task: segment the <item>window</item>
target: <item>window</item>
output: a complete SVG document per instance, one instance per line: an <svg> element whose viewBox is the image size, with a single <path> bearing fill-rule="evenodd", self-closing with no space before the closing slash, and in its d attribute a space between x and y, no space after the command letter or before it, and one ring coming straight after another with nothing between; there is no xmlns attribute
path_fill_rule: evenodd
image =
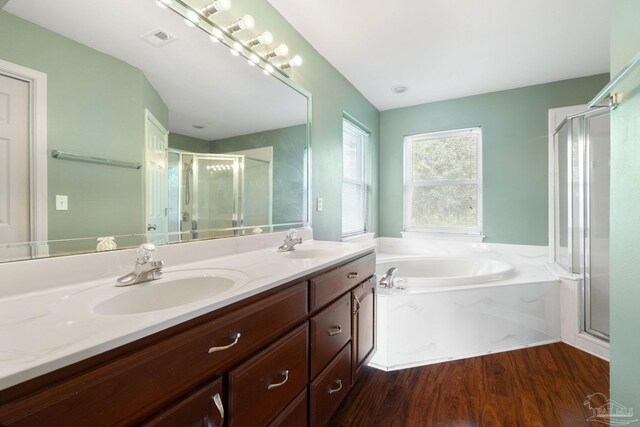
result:
<svg viewBox="0 0 640 427"><path fill-rule="evenodd" d="M406 137L404 143L404 227L407 231L480 235L482 223L482 189L481 128L475 128L415 135Z"/></svg>
<svg viewBox="0 0 640 427"><path fill-rule="evenodd" d="M342 236L348 236L367 232L368 214L368 195L369 191L368 178L368 143L368 133L348 120L343 119L343 162L342 207Z"/></svg>

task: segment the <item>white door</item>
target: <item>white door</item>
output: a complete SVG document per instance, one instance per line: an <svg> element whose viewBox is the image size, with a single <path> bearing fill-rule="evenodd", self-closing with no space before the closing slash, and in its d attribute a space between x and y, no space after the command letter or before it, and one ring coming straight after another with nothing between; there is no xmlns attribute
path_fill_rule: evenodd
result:
<svg viewBox="0 0 640 427"><path fill-rule="evenodd" d="M146 228L149 242L158 243L167 242L168 222L168 132L147 109L146 116L145 137L146 141L145 160L145 183Z"/></svg>
<svg viewBox="0 0 640 427"><path fill-rule="evenodd" d="M28 242L30 238L30 184L29 179L30 173L29 158L29 84L0 74L0 245L7 243ZM25 255L29 254L28 248L23 248Z"/></svg>

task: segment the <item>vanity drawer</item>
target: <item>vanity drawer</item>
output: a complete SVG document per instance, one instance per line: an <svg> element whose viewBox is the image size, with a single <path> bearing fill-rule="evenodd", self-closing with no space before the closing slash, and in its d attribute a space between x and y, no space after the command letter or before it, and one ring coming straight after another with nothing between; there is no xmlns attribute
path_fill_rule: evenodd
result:
<svg viewBox="0 0 640 427"><path fill-rule="evenodd" d="M351 367L351 345L347 344L321 374L317 379L313 381L310 387L310 427L320 427L326 425L328 421L349 391L351 384L350 365Z"/></svg>
<svg viewBox="0 0 640 427"><path fill-rule="evenodd" d="M229 415L230 426L264 426L274 419L307 385L308 359L308 327L306 323L229 373Z"/></svg>
<svg viewBox="0 0 640 427"><path fill-rule="evenodd" d="M336 269L312 278L310 284L310 310L313 311L325 305L340 295L348 291L359 283L367 279L374 274L375 268L375 254L370 254L361 258L344 265Z"/></svg>
<svg viewBox="0 0 640 427"><path fill-rule="evenodd" d="M351 339L351 321L352 317L351 308L351 298L349 292L328 307L310 319L311 343L311 379L315 378L339 351Z"/></svg>
<svg viewBox="0 0 640 427"><path fill-rule="evenodd" d="M82 374L0 407L0 425L47 425L54 418L59 426L108 426L137 423L155 413L201 383L207 378L223 374L226 369L245 358L306 318L307 314L307 287L305 282L279 292L264 299L241 308L217 319L209 321L158 343L149 346ZM234 341L231 337L238 333L242 334L235 345L229 346ZM209 353L210 349L218 347L217 351Z"/></svg>
<svg viewBox="0 0 640 427"><path fill-rule="evenodd" d="M308 413L307 407L308 405L307 389L305 388L296 398L295 400L288 405L286 409L268 426L273 427L299 427L307 425Z"/></svg>
<svg viewBox="0 0 640 427"><path fill-rule="evenodd" d="M178 426L191 427L221 427L224 423L223 391L221 378L203 387L148 421L142 424L143 427L174 427Z"/></svg>

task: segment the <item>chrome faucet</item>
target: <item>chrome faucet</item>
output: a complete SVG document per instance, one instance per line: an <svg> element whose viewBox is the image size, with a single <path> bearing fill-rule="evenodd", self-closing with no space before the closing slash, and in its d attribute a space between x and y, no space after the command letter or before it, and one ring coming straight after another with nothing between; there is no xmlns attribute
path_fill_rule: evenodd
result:
<svg viewBox="0 0 640 427"><path fill-rule="evenodd" d="M283 245L279 246L278 249L279 252L286 252L290 251L295 250L295 246L302 243L302 237L297 237L296 239L297 231L294 229L290 229L285 237Z"/></svg>
<svg viewBox="0 0 640 427"><path fill-rule="evenodd" d="M162 268L164 265L163 261L154 261L153 259L156 253L156 246L151 243L145 243L140 246L137 252L137 257L135 266L132 272L118 278L116 286L120 287L133 285L153 280L160 279L162 276Z"/></svg>
<svg viewBox="0 0 640 427"><path fill-rule="evenodd" d="M390 289L395 287L395 275L397 271L397 267L391 267L385 274L383 278L379 280L379 286L383 288L388 288Z"/></svg>

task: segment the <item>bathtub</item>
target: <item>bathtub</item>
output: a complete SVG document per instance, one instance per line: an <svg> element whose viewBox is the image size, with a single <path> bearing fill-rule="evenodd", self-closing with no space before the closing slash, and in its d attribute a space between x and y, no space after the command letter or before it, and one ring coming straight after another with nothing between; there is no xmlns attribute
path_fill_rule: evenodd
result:
<svg viewBox="0 0 640 427"><path fill-rule="evenodd" d="M397 267L396 276L404 279L408 286L450 286L483 283L506 279L516 275L515 267L508 263L485 258L441 257L406 257L387 259L376 264L376 275L383 276L390 267Z"/></svg>
<svg viewBox="0 0 640 427"><path fill-rule="evenodd" d="M377 319L378 350L371 362L371 366L386 370L400 369L556 342L560 340L560 282L542 265L517 265L484 257L459 256L437 257L398 256L391 254L378 254L377 274L382 276L390 267L397 267L396 277L405 280L406 290L377 288Z"/></svg>

